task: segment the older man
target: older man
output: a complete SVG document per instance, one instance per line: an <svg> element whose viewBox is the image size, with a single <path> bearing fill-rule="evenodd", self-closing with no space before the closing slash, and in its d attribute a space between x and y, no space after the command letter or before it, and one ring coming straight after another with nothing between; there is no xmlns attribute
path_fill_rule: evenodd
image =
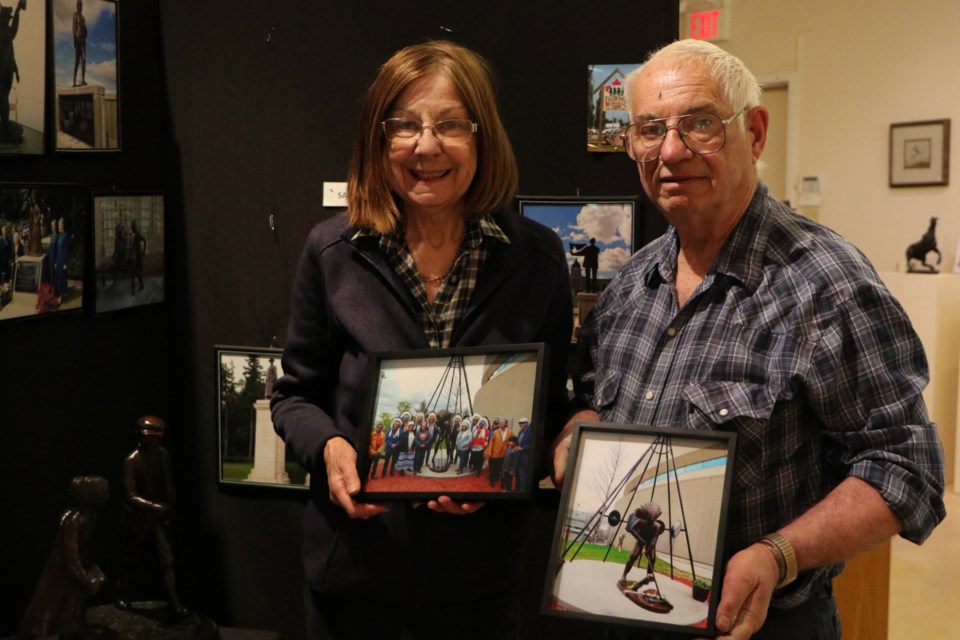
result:
<svg viewBox="0 0 960 640"><path fill-rule="evenodd" d="M660 50L626 80L631 121L623 140L637 166L644 191L671 224L665 234L633 256L599 299L583 327L574 383L581 408L554 444L555 481L562 481L573 422L584 420L732 431L738 434L735 479L727 527L726 571L716 620L723 639L835 640L840 628L830 585L843 561L896 535L920 544L943 518L943 451L920 394L928 379L925 353L907 318L862 253L831 231L791 211L770 195L756 173L770 120L756 80L739 59L708 43L682 40Z"/></svg>

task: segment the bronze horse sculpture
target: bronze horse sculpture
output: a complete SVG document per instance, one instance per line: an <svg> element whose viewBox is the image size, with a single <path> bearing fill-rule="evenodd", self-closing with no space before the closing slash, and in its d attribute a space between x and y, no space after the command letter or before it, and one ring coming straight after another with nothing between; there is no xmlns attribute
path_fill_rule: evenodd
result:
<svg viewBox="0 0 960 640"><path fill-rule="evenodd" d="M938 217L931 217L930 224L927 230L919 241L908 246L906 250L907 267L908 272L917 273L938 273L937 267L927 262L927 255L932 252L936 253L937 257L937 265L939 265L942 257L940 252L937 247L935 232ZM914 260L921 264L915 267Z"/></svg>

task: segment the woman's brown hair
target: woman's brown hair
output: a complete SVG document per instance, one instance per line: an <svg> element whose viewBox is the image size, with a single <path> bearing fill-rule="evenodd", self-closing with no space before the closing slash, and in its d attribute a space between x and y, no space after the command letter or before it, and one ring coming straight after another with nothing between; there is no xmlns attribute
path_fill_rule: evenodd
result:
<svg viewBox="0 0 960 640"><path fill-rule="evenodd" d="M384 157L387 142L379 125L392 108L398 95L413 81L436 72L444 73L453 82L471 119L479 123L476 135L477 155L477 171L465 197L466 209L476 215L497 211L510 203L517 189L518 175L516 160L496 107L491 71L487 62L476 52L448 41L431 41L401 49L382 65L362 104L347 181L347 203L351 226L372 228L382 233L394 232L402 218L401 205L388 184Z"/></svg>

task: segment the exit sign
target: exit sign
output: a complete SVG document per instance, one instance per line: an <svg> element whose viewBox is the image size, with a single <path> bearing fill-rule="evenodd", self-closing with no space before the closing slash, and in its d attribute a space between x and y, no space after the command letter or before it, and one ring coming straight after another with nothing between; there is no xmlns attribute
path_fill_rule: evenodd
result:
<svg viewBox="0 0 960 640"><path fill-rule="evenodd" d="M690 16L690 38L702 40L711 40L719 38L719 19L722 12L718 9L710 11L693 13Z"/></svg>
<svg viewBox="0 0 960 640"><path fill-rule="evenodd" d="M725 40L729 38L729 17L731 0L682 0L679 5L680 13L680 37L712 41Z"/></svg>

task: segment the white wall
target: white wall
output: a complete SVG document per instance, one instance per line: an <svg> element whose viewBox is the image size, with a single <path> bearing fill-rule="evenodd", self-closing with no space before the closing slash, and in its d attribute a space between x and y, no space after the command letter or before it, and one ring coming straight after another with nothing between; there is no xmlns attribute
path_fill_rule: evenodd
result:
<svg viewBox="0 0 960 640"><path fill-rule="evenodd" d="M792 133L788 138L789 151L787 189L795 195L800 175L820 175L823 187L821 207L809 212L861 248L879 271L905 268L904 250L923 235L931 216L939 216L936 238L943 257L941 271L951 271L960 234L960 68L960 38L955 37L960 20L959 0L922 0L906 3L901 0L731 0L730 39L717 44L739 56L761 79L790 78ZM954 132L950 146L953 163L949 187L889 188L888 183L889 127L891 123L949 118Z"/></svg>

